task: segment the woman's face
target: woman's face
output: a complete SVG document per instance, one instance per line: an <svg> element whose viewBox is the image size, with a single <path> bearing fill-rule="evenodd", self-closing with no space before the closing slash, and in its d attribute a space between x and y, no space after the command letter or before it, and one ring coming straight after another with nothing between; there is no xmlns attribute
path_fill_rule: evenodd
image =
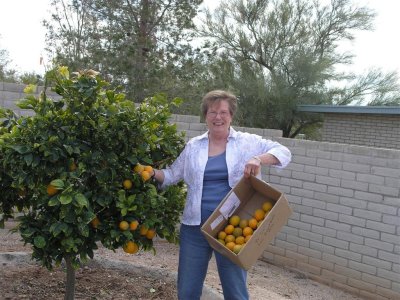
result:
<svg viewBox="0 0 400 300"><path fill-rule="evenodd" d="M221 100L209 106L206 116L206 123L211 134L228 134L230 125L231 125L232 117L229 108L229 103L225 100Z"/></svg>

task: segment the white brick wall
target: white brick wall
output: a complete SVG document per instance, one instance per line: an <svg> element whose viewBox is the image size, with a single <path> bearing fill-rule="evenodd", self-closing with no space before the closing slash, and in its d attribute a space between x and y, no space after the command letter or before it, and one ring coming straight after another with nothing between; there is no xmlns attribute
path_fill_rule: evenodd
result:
<svg viewBox="0 0 400 300"><path fill-rule="evenodd" d="M342 114L324 113L324 122L322 132L322 137L323 141L341 143L378 147L400 149L400 116L396 115L350 114Z"/></svg>

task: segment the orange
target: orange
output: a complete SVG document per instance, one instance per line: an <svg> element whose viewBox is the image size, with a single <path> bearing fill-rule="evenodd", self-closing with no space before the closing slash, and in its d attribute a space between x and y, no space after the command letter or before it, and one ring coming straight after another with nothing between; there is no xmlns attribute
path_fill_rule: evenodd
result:
<svg viewBox="0 0 400 300"><path fill-rule="evenodd" d="M145 181L146 181L150 179L151 178L151 174L147 171L143 171L141 172L141 176L144 182Z"/></svg>
<svg viewBox="0 0 400 300"><path fill-rule="evenodd" d="M153 239L155 237L156 233L155 229L148 229L147 233L146 234L146 238L149 239Z"/></svg>
<svg viewBox="0 0 400 300"><path fill-rule="evenodd" d="M123 187L128 190L132 188L133 184L131 180L129 179L125 179L123 182Z"/></svg>
<svg viewBox="0 0 400 300"><path fill-rule="evenodd" d="M256 229L257 227L258 222L255 218L251 218L248 223L249 227L253 228L251 229Z"/></svg>
<svg viewBox="0 0 400 300"><path fill-rule="evenodd" d="M49 184L47 187L47 192L49 196L52 196L58 193L58 189L56 189L53 185Z"/></svg>
<svg viewBox="0 0 400 300"><path fill-rule="evenodd" d="M233 225L235 227L239 225L240 221L240 217L236 215L234 215L230 217L229 220L229 224Z"/></svg>
<svg viewBox="0 0 400 300"><path fill-rule="evenodd" d="M149 229L144 223L142 226L141 224L140 231L140 235L145 236L146 236L147 233Z"/></svg>
<svg viewBox="0 0 400 300"><path fill-rule="evenodd" d="M224 240L225 239L227 235L225 231L220 231L218 234L218 239L220 239Z"/></svg>
<svg viewBox="0 0 400 300"><path fill-rule="evenodd" d="M97 215L91 222L91 224L93 228L97 228L100 223L100 221L97 217Z"/></svg>
<svg viewBox="0 0 400 300"><path fill-rule="evenodd" d="M139 174L141 174L144 170L144 166L140 164L138 164L134 167L133 171Z"/></svg>
<svg viewBox="0 0 400 300"><path fill-rule="evenodd" d="M253 235L249 235L245 237L245 243L249 242L248 241L252 236Z"/></svg>
<svg viewBox="0 0 400 300"><path fill-rule="evenodd" d="M134 242L132 241L128 241L123 247L123 249L126 253L133 254L137 253L139 249L138 245Z"/></svg>
<svg viewBox="0 0 400 300"><path fill-rule="evenodd" d="M226 244L227 243L230 242L234 242L235 240L235 236L231 235L227 235L225 239Z"/></svg>
<svg viewBox="0 0 400 300"><path fill-rule="evenodd" d="M234 248L236 244L233 242L229 242L225 244L226 247L232 251L233 251L233 247Z"/></svg>
<svg viewBox="0 0 400 300"><path fill-rule="evenodd" d="M153 170L152 166L144 166L144 171L150 172L148 173L152 175L153 174Z"/></svg>
<svg viewBox="0 0 400 300"><path fill-rule="evenodd" d="M242 247L242 245L240 245L236 244L236 246L235 244L232 250L235 254L237 254L241 251Z"/></svg>
<svg viewBox="0 0 400 300"><path fill-rule="evenodd" d="M232 234L234 230L234 226L229 224L229 225L226 226L224 230L227 234Z"/></svg>
<svg viewBox="0 0 400 300"><path fill-rule="evenodd" d="M235 227L233 233L234 236L237 237L242 235L242 229L239 227Z"/></svg>
<svg viewBox="0 0 400 300"><path fill-rule="evenodd" d="M263 203L262 208L265 212L268 212L272 209L273 205L270 201L267 201Z"/></svg>
<svg viewBox="0 0 400 300"><path fill-rule="evenodd" d="M223 245L225 245L225 241L222 239L218 239L218 242L222 244Z"/></svg>
<svg viewBox="0 0 400 300"><path fill-rule="evenodd" d="M239 227L243 229L244 228L248 226L248 220L244 219L242 219L239 224Z"/></svg>
<svg viewBox="0 0 400 300"><path fill-rule="evenodd" d="M243 245L245 242L245 237L243 236L239 236L235 239L235 243L239 245Z"/></svg>
<svg viewBox="0 0 400 300"><path fill-rule="evenodd" d="M120 222L119 225L120 230L125 231L129 229L129 224L128 222L123 220L123 221Z"/></svg>
<svg viewBox="0 0 400 300"><path fill-rule="evenodd" d="M257 209L254 213L254 218L258 221L260 221L264 219L265 215L265 211L261 209Z"/></svg>
<svg viewBox="0 0 400 300"><path fill-rule="evenodd" d="M129 225L129 229L132 231L136 230L139 224L140 223L136 220L132 220L134 221L131 221Z"/></svg>
<svg viewBox="0 0 400 300"><path fill-rule="evenodd" d="M253 234L253 229L250 227L245 227L243 230L243 236L245 236L245 237Z"/></svg>

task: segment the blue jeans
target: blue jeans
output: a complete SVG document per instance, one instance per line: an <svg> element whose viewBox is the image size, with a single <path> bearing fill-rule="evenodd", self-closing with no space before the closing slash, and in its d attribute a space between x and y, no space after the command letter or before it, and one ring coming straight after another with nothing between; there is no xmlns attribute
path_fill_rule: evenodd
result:
<svg viewBox="0 0 400 300"><path fill-rule="evenodd" d="M191 226L182 224L180 230L180 244L178 274L178 300L196 300L200 299L208 267L213 251L201 231L201 226ZM231 300L245 300L249 299L247 288L247 271L238 266L222 255L215 251L215 256L219 275L223 289L224 299Z"/></svg>

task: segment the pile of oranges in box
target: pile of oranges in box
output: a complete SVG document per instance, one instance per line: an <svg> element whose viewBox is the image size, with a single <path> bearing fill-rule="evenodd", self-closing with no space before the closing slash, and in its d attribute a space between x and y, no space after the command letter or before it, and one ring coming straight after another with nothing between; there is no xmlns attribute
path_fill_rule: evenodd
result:
<svg viewBox="0 0 400 300"><path fill-rule="evenodd" d="M237 215L233 215L228 219L228 223L222 230L218 232L217 237L216 237L220 243L224 245L230 250L237 254L241 251L242 248L248 241L252 236L254 232L260 225L274 205L274 202L268 200L263 203L262 207L255 210L251 218L247 219L241 218Z"/></svg>

